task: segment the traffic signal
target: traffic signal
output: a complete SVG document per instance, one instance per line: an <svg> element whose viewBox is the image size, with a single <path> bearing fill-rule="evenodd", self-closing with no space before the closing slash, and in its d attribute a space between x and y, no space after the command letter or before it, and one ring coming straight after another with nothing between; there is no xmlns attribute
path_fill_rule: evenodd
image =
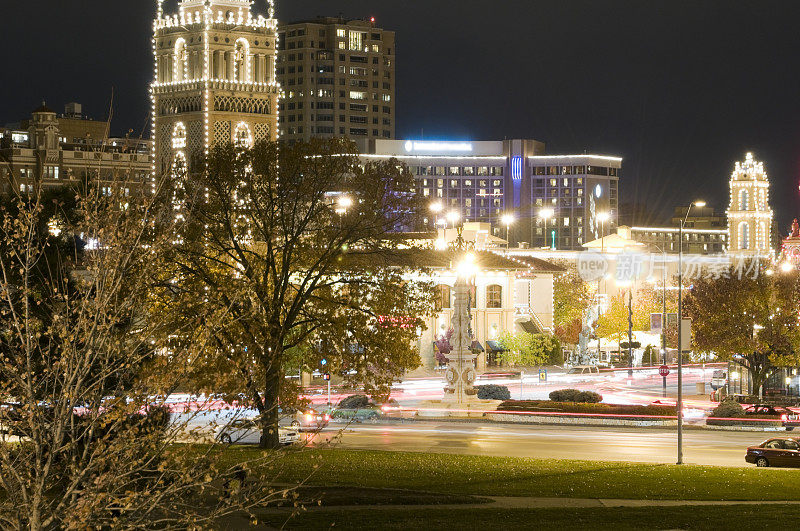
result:
<svg viewBox="0 0 800 531"><path fill-rule="evenodd" d="M323 376L324 381L330 381L331 377L330 373L325 372Z"/></svg>

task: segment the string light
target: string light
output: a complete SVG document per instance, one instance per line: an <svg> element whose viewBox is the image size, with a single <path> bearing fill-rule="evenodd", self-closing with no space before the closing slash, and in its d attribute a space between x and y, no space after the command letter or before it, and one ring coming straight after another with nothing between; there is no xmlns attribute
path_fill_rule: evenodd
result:
<svg viewBox="0 0 800 531"><path fill-rule="evenodd" d="M768 203L769 182L762 162L755 161L752 153L747 153L744 162L736 162L730 181L730 206L727 213L729 219L728 228L728 236L729 248L732 253L763 254L769 254L771 247L771 228L773 212Z"/></svg>
<svg viewBox="0 0 800 531"><path fill-rule="evenodd" d="M261 15L253 16L250 0L180 0L177 14L164 14L162 0L157 0L157 16L153 24L152 46L154 62L153 81L150 88L151 101L152 173L154 187L156 174L167 159L174 160L177 152L196 147L192 142L194 128L190 119L175 120L185 114L197 112L197 109L174 109L162 118L159 112L161 101L171 96L185 98L200 97L202 102L202 149L207 156L215 140L214 134L215 91L240 92L233 97L247 99L258 98L256 104L265 106L266 112L260 115L262 119L249 122L240 119L234 128L232 122L227 129L231 141L242 142L252 147L255 137L266 134L270 140L278 137L278 102L282 95L280 86L276 80L276 66L275 55L278 49L277 21L274 17L274 0L268 0L268 18ZM215 32L221 32L231 49L212 49L211 40L216 38ZM161 142L158 136L167 134L161 122L167 122L172 131L172 144ZM252 42L258 47L260 38L268 49L265 53L254 52ZM202 52L189 51L202 38ZM167 146L171 147L171 153L161 153ZM233 8L224 11L215 7Z"/></svg>

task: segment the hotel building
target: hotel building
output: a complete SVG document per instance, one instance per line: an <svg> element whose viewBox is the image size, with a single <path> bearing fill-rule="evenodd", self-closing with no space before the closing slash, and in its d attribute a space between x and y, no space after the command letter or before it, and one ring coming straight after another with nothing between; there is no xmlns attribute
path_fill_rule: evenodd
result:
<svg viewBox="0 0 800 531"><path fill-rule="evenodd" d="M406 164L417 179L417 192L441 208L440 213L432 212L426 221L430 227L446 225L448 212L457 211L462 220L491 223L494 236L509 239L512 245L578 250L585 242L597 239L617 226L621 158L598 155L547 155L543 142L521 139L497 141L434 141L377 139L358 142L364 161L396 159ZM503 224L503 216L514 216L514 222L507 226ZM607 213L607 220L601 215Z"/></svg>

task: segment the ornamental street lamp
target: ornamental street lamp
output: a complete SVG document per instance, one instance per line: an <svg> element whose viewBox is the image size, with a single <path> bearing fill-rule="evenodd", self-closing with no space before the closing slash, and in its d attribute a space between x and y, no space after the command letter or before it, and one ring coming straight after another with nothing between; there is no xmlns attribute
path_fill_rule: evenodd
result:
<svg viewBox="0 0 800 531"><path fill-rule="evenodd" d="M502 223L506 226L506 241L507 243L506 248L508 249L510 246L510 225L515 222L515 217L511 214L504 214L501 219Z"/></svg>
<svg viewBox="0 0 800 531"><path fill-rule="evenodd" d="M434 215L434 227L437 227L439 224L439 215L442 211L444 207L443 207L442 203L437 201L438 202L433 202L429 205L429 209Z"/></svg>
<svg viewBox="0 0 800 531"><path fill-rule="evenodd" d="M683 464L683 428L682 424L683 419L682 408L683 404L682 385L682 357L683 353L682 336L683 321L682 290L683 273L682 268L683 246L683 230L693 206L700 208L705 207L706 203L703 201L696 201L689 205L685 217L681 220L679 228L679 251L678 274L678 332L677 336L678 350L678 362L677 366L678 378L677 419L677 429L678 433L677 450L677 464Z"/></svg>
<svg viewBox="0 0 800 531"><path fill-rule="evenodd" d="M538 212L538 217L544 221L545 235L545 246L547 246L547 230L548 220L554 217L555 214L553 208L543 208ZM552 248L555 249L555 240L553 236Z"/></svg>

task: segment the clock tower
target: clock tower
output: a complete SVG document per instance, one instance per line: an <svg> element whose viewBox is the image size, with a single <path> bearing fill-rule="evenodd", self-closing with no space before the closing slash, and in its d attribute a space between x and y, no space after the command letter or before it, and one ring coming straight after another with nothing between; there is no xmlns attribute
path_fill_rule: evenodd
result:
<svg viewBox="0 0 800 531"><path fill-rule="evenodd" d="M207 153L212 146L232 142L248 146L259 140L277 140L277 105L280 89L275 78L277 23L275 19L273 1L269 0L269 13L255 14L251 11L252 0L178 0L177 14L164 13L164 0L157 0L157 16L153 25L154 80L151 86L153 137L153 171L156 176L178 168L190 169L194 156Z"/></svg>

